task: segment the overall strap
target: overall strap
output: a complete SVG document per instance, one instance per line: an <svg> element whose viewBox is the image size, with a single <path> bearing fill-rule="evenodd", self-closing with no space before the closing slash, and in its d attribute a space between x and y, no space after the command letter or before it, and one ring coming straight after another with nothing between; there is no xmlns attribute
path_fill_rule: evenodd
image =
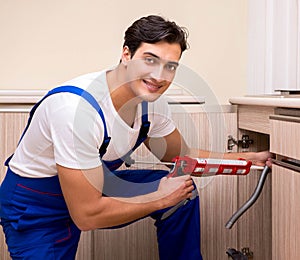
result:
<svg viewBox="0 0 300 260"><path fill-rule="evenodd" d="M142 103L142 124L139 133L137 141L135 145L132 149L131 151L133 152L137 147L147 139L147 137L149 130L150 126L150 122L148 120L148 103L144 101Z"/></svg>
<svg viewBox="0 0 300 260"><path fill-rule="evenodd" d="M28 121L26 126L24 130L18 143L20 143L30 124L32 120L34 114L37 108L45 98L49 97L49 96L57 93L66 92L75 94L82 97L83 98L93 106L100 116L103 122L104 128L104 139L102 144L99 150L103 151L105 153L110 140L110 138L108 135L106 124L103 112L101 108L98 103L92 95L88 92L87 91L75 86L71 86L67 85L68 86L62 86L55 88L51 90L38 102L34 105L30 112ZM7 166L13 155L13 153L5 162L5 166Z"/></svg>
<svg viewBox="0 0 300 260"><path fill-rule="evenodd" d="M145 100L142 103L142 122L137 140L133 148L126 154L120 158L113 161L106 161L102 160L107 168L110 170L114 170L118 169L125 161L126 166L130 166L131 159L130 156L146 139L147 138L150 126L150 122L148 120L148 104Z"/></svg>

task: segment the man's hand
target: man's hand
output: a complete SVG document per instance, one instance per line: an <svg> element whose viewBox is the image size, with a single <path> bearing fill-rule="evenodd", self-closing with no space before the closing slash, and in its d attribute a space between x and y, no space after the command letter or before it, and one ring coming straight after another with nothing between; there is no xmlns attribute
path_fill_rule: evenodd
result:
<svg viewBox="0 0 300 260"><path fill-rule="evenodd" d="M260 152L252 153L251 154L248 159L252 161L253 164L259 166L263 166L267 165L267 166L271 167L272 161L271 163L271 158L275 157L274 156L273 154L268 151L264 151Z"/></svg>
<svg viewBox="0 0 300 260"><path fill-rule="evenodd" d="M192 192L194 188L192 179L190 175L185 175L181 176L172 178L165 177L161 179L158 189L158 193L164 204L164 207L168 207L173 206L180 202L181 201L191 197L192 196Z"/></svg>
<svg viewBox="0 0 300 260"><path fill-rule="evenodd" d="M161 181L157 191L147 194L129 198L119 198L102 196L103 170L101 166L93 169L85 170L72 169L57 165L59 180L68 209L73 220L78 227L82 230L91 230L97 228L102 228L115 226L130 222L148 215L157 210L173 206L185 199L191 197L191 192L193 188L191 176L187 175L174 178L170 178L164 177Z"/></svg>

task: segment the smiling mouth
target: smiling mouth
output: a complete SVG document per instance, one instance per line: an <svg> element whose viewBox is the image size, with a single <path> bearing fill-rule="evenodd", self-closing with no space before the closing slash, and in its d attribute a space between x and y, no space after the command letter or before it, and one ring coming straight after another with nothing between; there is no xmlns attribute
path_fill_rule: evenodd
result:
<svg viewBox="0 0 300 260"><path fill-rule="evenodd" d="M143 81L147 87L150 92L157 92L162 86L163 85L156 84L150 81L144 80Z"/></svg>

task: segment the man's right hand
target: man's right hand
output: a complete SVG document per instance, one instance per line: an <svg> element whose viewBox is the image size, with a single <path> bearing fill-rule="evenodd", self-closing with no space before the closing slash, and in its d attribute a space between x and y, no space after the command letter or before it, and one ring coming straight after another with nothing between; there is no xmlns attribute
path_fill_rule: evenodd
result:
<svg viewBox="0 0 300 260"><path fill-rule="evenodd" d="M190 175L185 175L181 176L172 178L165 177L161 179L158 189L159 198L161 198L164 204L164 207L168 207L176 205L179 202L188 198L191 198L194 188L192 179Z"/></svg>
<svg viewBox="0 0 300 260"><path fill-rule="evenodd" d="M185 199L191 197L191 192L193 188L191 176L187 175L171 178L164 177L161 181L157 191L147 194L128 198L110 197L102 196L103 175L103 171L102 167L86 170L72 169L57 165L59 180L68 209L73 220L79 229L86 231L98 228L102 228L115 226L130 222L148 215L157 210L173 206Z"/></svg>

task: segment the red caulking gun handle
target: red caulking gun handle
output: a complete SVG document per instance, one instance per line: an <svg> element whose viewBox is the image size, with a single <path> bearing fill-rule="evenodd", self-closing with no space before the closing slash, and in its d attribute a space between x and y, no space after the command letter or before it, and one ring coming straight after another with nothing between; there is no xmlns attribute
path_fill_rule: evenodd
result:
<svg viewBox="0 0 300 260"><path fill-rule="evenodd" d="M180 157L182 156L178 156L174 158L173 157L172 161L174 164L174 165L167 177L173 177L180 176L186 174L192 174L196 166L197 162L197 160L187 156Z"/></svg>

